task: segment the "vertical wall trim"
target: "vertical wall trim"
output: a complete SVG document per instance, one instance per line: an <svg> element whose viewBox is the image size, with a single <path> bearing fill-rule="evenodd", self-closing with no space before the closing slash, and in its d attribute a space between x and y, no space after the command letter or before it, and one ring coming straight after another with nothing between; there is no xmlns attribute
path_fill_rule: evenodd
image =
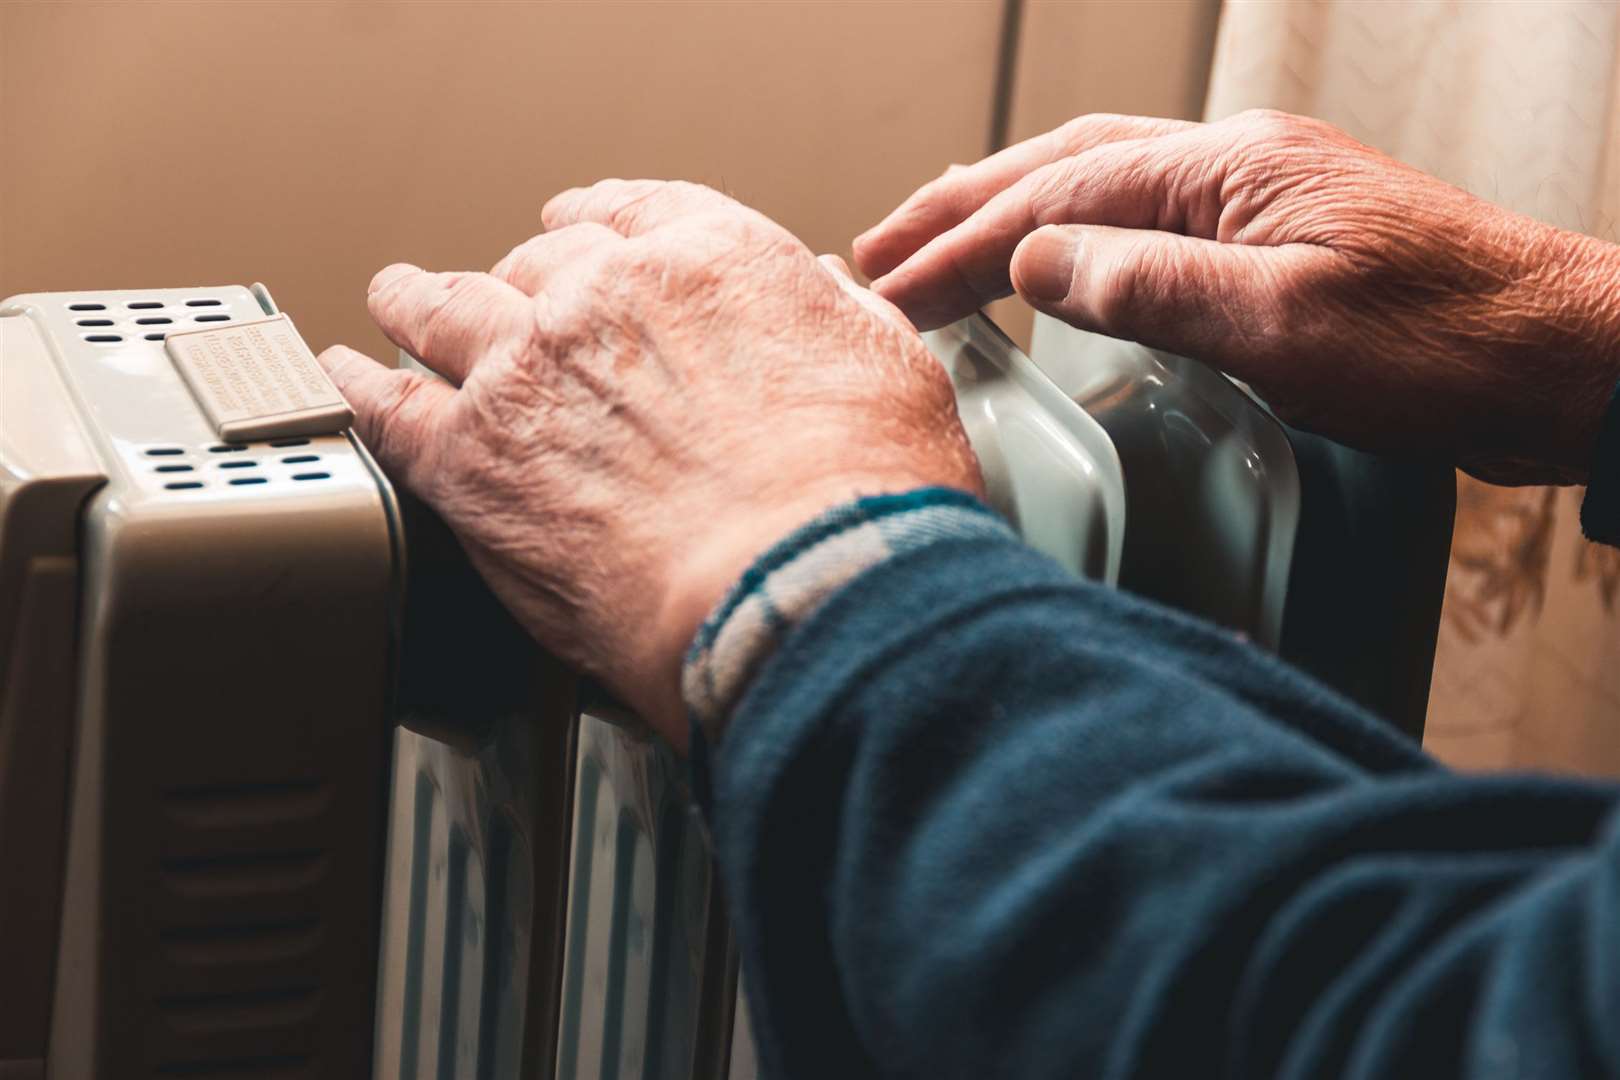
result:
<svg viewBox="0 0 1620 1080"><path fill-rule="evenodd" d="M986 152L993 153L1007 144L1016 74L1024 0L1003 0L991 113Z"/></svg>

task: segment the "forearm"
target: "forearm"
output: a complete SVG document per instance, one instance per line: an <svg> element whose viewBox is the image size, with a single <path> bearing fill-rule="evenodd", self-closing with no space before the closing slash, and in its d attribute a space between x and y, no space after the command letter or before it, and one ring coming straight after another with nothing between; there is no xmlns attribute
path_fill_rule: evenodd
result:
<svg viewBox="0 0 1620 1080"><path fill-rule="evenodd" d="M712 758L712 823L754 1000L762 1052L786 1075L1136 1075L1194 1062L1243 1075L1401 1074L1432 1053L1466 1061L1476 1030L1443 1022L1414 1032L1404 1025L1460 993L1488 997L1501 989L1472 965L1470 940L1546 984L1545 965L1581 968L1579 932L1558 923L1596 896L1590 851L1614 792L1545 782L1457 779L1333 695L1216 630L1072 579L1010 541L979 539L939 543L881 563L841 591L787 637L754 680ZM1541 1003L1481 1014L1529 1048L1592 1042L1594 1005L1620 1009L1620 988L1597 979L1595 998L1559 975ZM1536 896L1536 875L1562 879L1565 893Z"/></svg>

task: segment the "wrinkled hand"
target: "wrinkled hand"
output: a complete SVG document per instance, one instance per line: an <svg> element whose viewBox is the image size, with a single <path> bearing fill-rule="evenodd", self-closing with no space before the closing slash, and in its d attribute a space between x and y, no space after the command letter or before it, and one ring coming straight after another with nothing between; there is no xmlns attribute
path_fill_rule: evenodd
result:
<svg viewBox="0 0 1620 1080"><path fill-rule="evenodd" d="M544 646L597 676L679 746L686 742L678 688L679 664L701 620L753 559L794 527L852 497L937 483L977 492L982 485L943 371L905 320L879 302L857 300L804 246L772 221L708 189L682 183L608 181L554 197L541 214L548 231L518 246L489 273L433 273L400 264L383 270L371 283L369 309L386 335L448 381L389 368L340 345L321 358L356 412L356 429L390 474L424 498L452 527L495 592Z"/></svg>
<svg viewBox="0 0 1620 1080"><path fill-rule="evenodd" d="M1250 383L1285 420L1365 448L1446 458L1487 479L1510 482L1583 480L1600 419L1620 371L1620 249L1498 208L1380 154L1323 123L1272 112L1253 112L1212 124L1101 115L1087 116L929 183L855 243L855 260L879 292L925 329L947 322L1015 289L1034 306L1077 326L1198 358Z"/></svg>

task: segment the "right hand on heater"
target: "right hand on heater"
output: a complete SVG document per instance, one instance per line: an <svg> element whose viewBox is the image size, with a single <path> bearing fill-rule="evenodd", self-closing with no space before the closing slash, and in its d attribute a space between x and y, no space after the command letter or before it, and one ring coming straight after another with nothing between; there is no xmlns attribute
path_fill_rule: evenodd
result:
<svg viewBox="0 0 1620 1080"><path fill-rule="evenodd" d="M875 297L851 293L800 242L771 220L707 188L678 183L609 181L554 197L541 215L549 231L519 245L489 273L435 273L400 264L378 273L369 290L370 312L388 336L448 381L387 367L340 345L320 357L356 413L355 428L389 473L435 508L461 539L473 563L520 622L549 650L593 674L679 747L687 740L679 689L680 663L700 623L757 556L801 524L855 497L939 485L980 493L983 481L958 419L948 377L907 322Z"/></svg>
<svg viewBox="0 0 1620 1080"><path fill-rule="evenodd" d="M942 325L1015 290L1036 308L1077 326L1200 359L1250 383L1283 419L1363 448L1445 458L1486 479L1501 482L1579 482L1588 470L1598 427L1620 374L1620 248L1503 210L1379 153L1318 120L1257 110L1211 124L1110 115L1089 115L929 182L854 244L855 259L877 293L898 305L922 329Z"/></svg>

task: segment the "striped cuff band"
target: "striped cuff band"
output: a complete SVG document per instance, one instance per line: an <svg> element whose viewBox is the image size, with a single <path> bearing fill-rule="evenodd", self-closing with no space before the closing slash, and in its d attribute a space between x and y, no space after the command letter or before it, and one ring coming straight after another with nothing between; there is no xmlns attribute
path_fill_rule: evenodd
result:
<svg viewBox="0 0 1620 1080"><path fill-rule="evenodd" d="M925 488L902 494L868 497L838 507L797 530L755 562L700 629L682 669L682 694L693 721L711 746L717 743L726 720L754 675L792 628L809 617L827 598L864 571L893 556L946 539L1014 536L1010 527L979 501L964 492L945 488Z"/></svg>

